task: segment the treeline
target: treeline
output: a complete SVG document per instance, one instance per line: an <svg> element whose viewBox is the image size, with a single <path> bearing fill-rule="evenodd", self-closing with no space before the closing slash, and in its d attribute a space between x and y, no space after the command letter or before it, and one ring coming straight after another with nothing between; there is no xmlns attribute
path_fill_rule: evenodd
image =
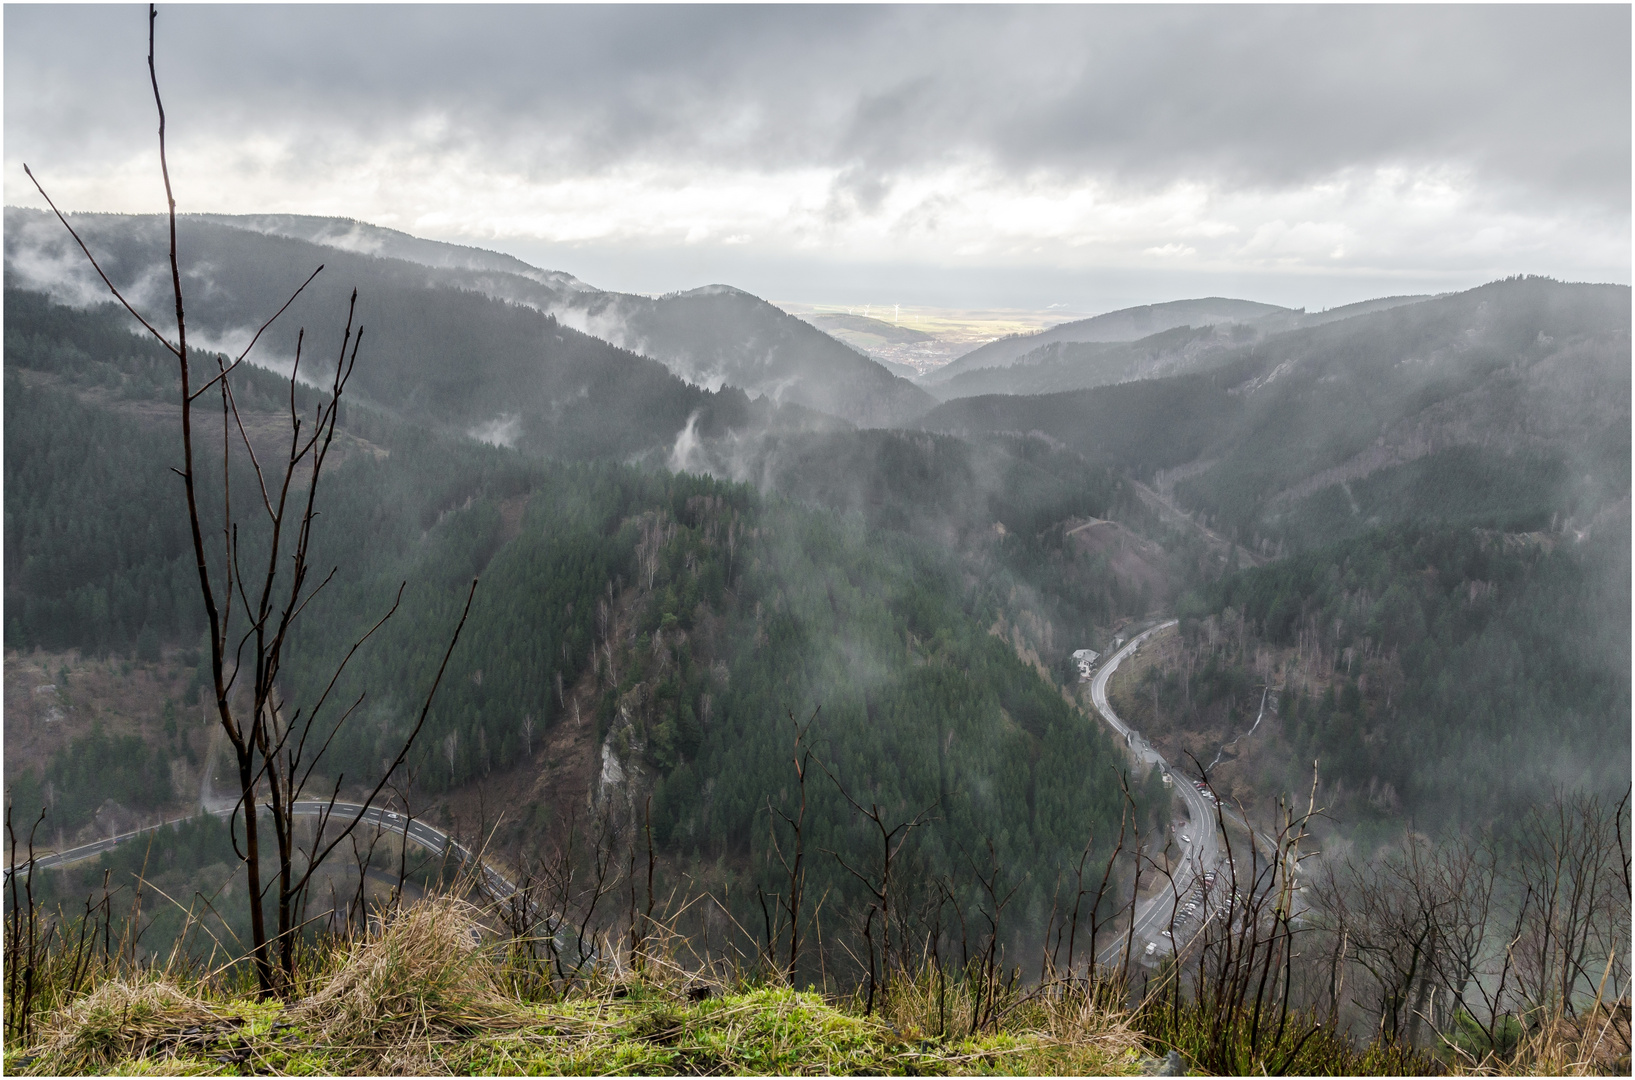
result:
<svg viewBox="0 0 1635 1080"><path fill-rule="evenodd" d="M332 375L349 312L348 294L358 287L355 327L361 326L365 337L350 389L351 401L376 406L437 430L460 434L493 425L518 446L569 460L666 453L696 412L698 431L714 433L747 426L752 412L748 396L732 387L711 391L686 383L662 364L561 324L535 307L506 302L478 292L471 273L440 271L395 259L381 259L184 217L178 224L178 240L193 277L209 285L194 290L188 320L195 342L249 341L249 335L320 265L326 270L261 337L255 356L287 367L301 346L303 372L325 381ZM165 259L166 234L159 219L88 216L82 224L111 279L128 286ZM65 310L37 327L33 322L44 299L36 295L32 304L16 303L30 321L18 333L54 339L83 316ZM120 364L124 355L163 356L158 345L133 347L116 339L78 346L101 360ZM11 298L8 294L7 363L25 362L11 356Z"/></svg>

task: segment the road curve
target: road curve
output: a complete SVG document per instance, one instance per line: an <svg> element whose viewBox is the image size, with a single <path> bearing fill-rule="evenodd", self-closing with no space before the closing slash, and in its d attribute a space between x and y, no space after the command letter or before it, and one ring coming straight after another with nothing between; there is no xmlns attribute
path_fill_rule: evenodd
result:
<svg viewBox="0 0 1635 1080"><path fill-rule="evenodd" d="M384 831L396 831L421 847L436 854L451 852L463 862L472 862L472 853L446 833L420 820L408 821L403 815L378 807L340 802L332 804L325 800L300 800L293 805L293 815L299 817L316 817L330 811L334 822L341 825L361 816L361 825L376 825ZM123 834L37 858L32 865L39 870L60 868L95 857L134 838L189 819L175 818ZM485 862L482 866L483 884L489 893L500 900L515 892L514 885ZM234 807L205 811L221 818L229 817ZM12 869L4 867L4 876L9 879Z"/></svg>
<svg viewBox="0 0 1635 1080"><path fill-rule="evenodd" d="M1102 718L1123 740L1137 762L1157 765L1171 778L1173 788L1184 800L1191 825L1187 854L1167 887L1136 907L1134 948L1141 955L1147 942L1155 942L1161 951L1172 951L1173 943L1161 933L1179 920L1177 913L1185 897L1196 888L1204 874L1219 865L1220 851L1213 804L1185 774L1177 772L1138 734L1119 718L1107 699L1106 687L1111 676L1123 660L1134 654L1147 639L1177 624L1173 618L1152 627L1133 637L1097 670L1091 681L1091 702ZM1119 961L1128 938L1122 936L1098 955L1098 962L1109 966Z"/></svg>

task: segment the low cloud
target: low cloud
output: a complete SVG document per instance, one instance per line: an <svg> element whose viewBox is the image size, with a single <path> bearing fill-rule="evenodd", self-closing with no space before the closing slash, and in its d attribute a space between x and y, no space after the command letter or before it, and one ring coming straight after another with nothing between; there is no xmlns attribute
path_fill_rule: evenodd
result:
<svg viewBox="0 0 1635 1080"><path fill-rule="evenodd" d="M507 447L514 446L523 429L520 414L501 414L494 418L471 427L467 433L473 439L496 446Z"/></svg>
<svg viewBox="0 0 1635 1080"><path fill-rule="evenodd" d="M695 262L729 250L742 263L800 260L944 267L1168 268L1187 247L1187 262L1223 275L1297 269L1356 275L1456 275L1467 281L1523 269L1566 277L1628 280L1630 229L1630 11L1613 7L970 8L182 7L163 12L159 69L170 96L173 171L186 209L329 214L492 247L534 242L593 251L686 252ZM28 158L66 204L82 209L151 210L163 205L153 162L140 10L44 6L7 9L5 193L8 201L38 204L20 166ZM1265 247L1266 227L1283 222L1285 241Z"/></svg>

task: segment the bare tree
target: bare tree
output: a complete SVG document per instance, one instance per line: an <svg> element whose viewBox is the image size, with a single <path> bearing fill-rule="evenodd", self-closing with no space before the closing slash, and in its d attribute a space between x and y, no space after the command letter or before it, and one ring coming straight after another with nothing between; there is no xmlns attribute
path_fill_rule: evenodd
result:
<svg viewBox="0 0 1635 1080"><path fill-rule="evenodd" d="M1594 794L1559 794L1529 811L1517 829L1504 837L1457 835L1437 841L1412 833L1368 863L1329 864L1314 883L1317 916L1328 936L1329 1012L1338 1017L1349 966L1360 970L1349 999L1364 1009L1381 1035L1415 1045L1437 1039L1482 1069L1516 1051L1522 1024L1536 1032L1627 994L1629 917L1627 795L1615 805Z"/></svg>
<svg viewBox="0 0 1635 1080"><path fill-rule="evenodd" d="M886 820L887 809L874 802L867 809L854 798L827 767L818 762L840 793L856 812L874 825L880 841L880 869L878 879L852 866L838 852L827 850L840 865L866 887L871 898L862 933L869 947L867 1014L872 1015L878 988L882 1002L890 993L892 872L894 861L913 830L926 824L939 799L934 801L909 819L900 821L888 827ZM879 979L876 978L876 949L873 928L877 915L882 929L882 942L879 949Z"/></svg>
<svg viewBox="0 0 1635 1080"><path fill-rule="evenodd" d="M168 213L168 257L175 318L174 342L127 300L25 164L25 171L118 302L177 359L183 465L177 471L184 490L200 594L207 619L215 713L234 752L240 783L238 811L245 817L242 847L235 829L234 843L245 869L251 928L252 960L263 996L287 990L293 977L297 917L313 873L358 824L407 755L419 733L470 608L476 580L420 713L394 760L336 833L325 835L345 776L338 777L319 810L317 827L304 854L295 831L296 809L336 733L362 702L362 695L331 721L317 721L349 660L397 609L398 603L352 643L312 708L286 718L276 689L292 626L336 571L313 583L310 556L320 478L334 443L341 402L361 347L362 328L354 329L357 295L354 289L334 370L309 420L298 409L296 379L303 357L304 331L298 336L288 404L290 426L288 449L282 461L262 463L250 440L233 393L231 377L265 332L324 268L320 265L258 330L244 351L229 363L215 355L215 372L197 370L211 360L189 350L174 197L166 150L166 120L155 63L156 7L149 5L148 70L158 117L159 156ZM206 545L194 427L196 403L211 390L219 396L222 427L221 552L214 572ZM262 511L240 516L234 507L230 482L235 447L241 445L257 484L248 500ZM264 883L258 810L266 807L276 844L276 877ZM276 884L276 929L268 933L263 900ZM249 533L259 528L265 564L250 553ZM249 705L235 704L247 675Z"/></svg>
<svg viewBox="0 0 1635 1080"><path fill-rule="evenodd" d="M1373 981L1373 1007L1379 1018L1379 1030L1388 1037L1414 1042L1419 1034L1420 1019L1429 1000L1444 943L1443 925L1452 902L1439 869L1437 854L1427 838L1409 832L1398 847L1373 866L1351 868L1355 918L1349 927L1352 955Z"/></svg>
<svg viewBox="0 0 1635 1080"><path fill-rule="evenodd" d="M778 912L776 919L765 909L765 896L761 897L765 926L766 956L769 966L776 965L777 944L781 936L782 922L787 919L789 938L787 958L782 967L785 977L792 985L801 947L800 930L805 884L804 855L804 830L807 807L806 779L813 751L802 743L817 715L815 711L804 724L797 720L792 712L787 713L793 729L792 763L795 771L799 804L793 817L780 808L768 806L791 830L791 851L786 853L778 838L775 823L771 823L769 854L777 857L787 877L787 891L775 899Z"/></svg>
<svg viewBox="0 0 1635 1080"><path fill-rule="evenodd" d="M1523 895L1522 929L1515 946L1517 985L1528 1011L1544 1017L1574 1016L1582 1005L1599 995L1603 969L1618 968L1626 978L1628 969L1623 960L1629 943L1630 899L1626 816L1628 793L1613 807L1599 796L1558 794L1547 804L1529 812L1521 828L1512 874L1514 888Z"/></svg>
<svg viewBox="0 0 1635 1080"><path fill-rule="evenodd" d="M1002 870L992 838L987 838L986 843L988 855L987 872L966 854L966 858L985 901L978 899L978 912L988 924L988 933L977 959L974 972L967 966L967 979L975 982L969 1035L975 1036L985 1023L997 1024L997 1009L1001 993L1011 988L1002 986L1003 973L1000 958L1002 950L1000 928L1004 910L1010 903L1021 886L1018 882L1005 891L1001 886Z"/></svg>
<svg viewBox="0 0 1635 1080"><path fill-rule="evenodd" d="M1195 1057L1204 1068L1221 1075L1240 1075L1264 1070L1276 1075L1298 1070L1301 1052L1321 1029L1321 1022L1298 1008L1294 996L1295 963L1307 926L1297 875L1311 821L1318 816L1316 775L1304 812L1285 799L1277 800L1275 829L1264 835L1251 835L1246 852L1234 845L1223 806L1217 803L1215 827L1224 841L1225 867L1213 884L1206 878L1196 886L1197 915L1172 915L1170 935L1178 952L1173 966L1163 973L1168 1007L1160 1000L1147 1006L1156 1029L1167 1038L1189 1028L1196 1032ZM1185 967L1192 966L1192 1003L1183 1003ZM1191 1024L1183 1017L1190 1009L1195 1016ZM1240 820L1249 820L1239 807Z"/></svg>

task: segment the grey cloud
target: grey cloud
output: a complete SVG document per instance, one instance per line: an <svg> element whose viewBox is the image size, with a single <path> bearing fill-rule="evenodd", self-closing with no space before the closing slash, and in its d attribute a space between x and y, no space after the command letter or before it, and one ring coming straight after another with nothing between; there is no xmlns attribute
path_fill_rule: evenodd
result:
<svg viewBox="0 0 1635 1080"><path fill-rule="evenodd" d="M1474 170L1483 184L1531 204L1588 204L1627 219L1630 199L1630 8L1612 5L1581 7L680 7L177 7L162 10L160 61L178 128L199 137L249 131L300 133L312 166L343 157L357 141L413 137L433 152L467 147L539 178L636 162L850 168L847 193L863 205L899 172L964 154L1020 174L1094 174L1132 185L1185 176L1245 187L1282 187L1357 165L1446 163ZM139 7L6 7L7 152L92 165L101 157L144 150L152 128L145 88L143 11ZM414 125L432 113L449 121L435 138Z"/></svg>

